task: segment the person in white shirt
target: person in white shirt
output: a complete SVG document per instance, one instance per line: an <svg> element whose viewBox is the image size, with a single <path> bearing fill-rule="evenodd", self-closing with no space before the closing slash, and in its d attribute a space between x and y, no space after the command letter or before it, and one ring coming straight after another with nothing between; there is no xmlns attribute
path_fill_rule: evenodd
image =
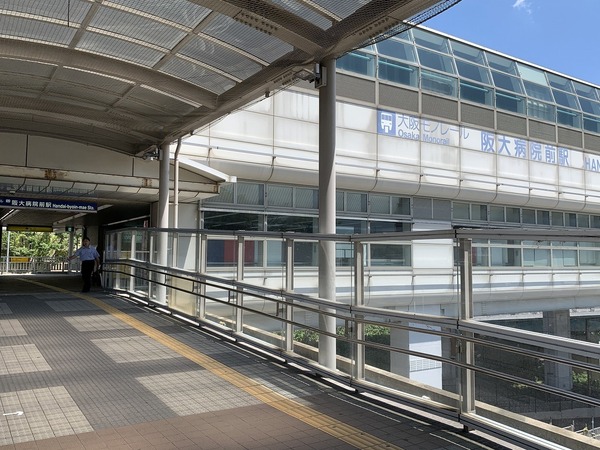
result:
<svg viewBox="0 0 600 450"><path fill-rule="evenodd" d="M90 247L90 241L89 237L85 236L82 241L82 247L76 250L74 254L68 257L69 260L79 257L81 264L81 273L83 281L83 285L82 292L89 292L91 285L91 280L92 274L96 268L99 268L100 262L100 256L95 248Z"/></svg>

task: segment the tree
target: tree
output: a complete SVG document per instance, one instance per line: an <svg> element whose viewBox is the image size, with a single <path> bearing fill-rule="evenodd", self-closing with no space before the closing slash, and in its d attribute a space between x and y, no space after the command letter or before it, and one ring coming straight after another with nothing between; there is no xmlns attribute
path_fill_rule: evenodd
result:
<svg viewBox="0 0 600 450"><path fill-rule="evenodd" d="M21 256L38 258L45 257L49 257L64 258L68 256L69 248L69 233L31 232L13 232L8 233L4 231L2 242L2 254L6 256L6 238L10 235L10 256ZM75 236L76 243L80 236Z"/></svg>

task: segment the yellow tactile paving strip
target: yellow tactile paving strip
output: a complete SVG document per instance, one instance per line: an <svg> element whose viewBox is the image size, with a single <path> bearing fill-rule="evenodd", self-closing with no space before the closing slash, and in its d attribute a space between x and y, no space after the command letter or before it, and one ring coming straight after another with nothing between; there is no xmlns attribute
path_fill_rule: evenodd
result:
<svg viewBox="0 0 600 450"><path fill-rule="evenodd" d="M353 427L288 398L258 383L252 379L165 334L92 296L81 294L54 286L27 279L21 280L56 291L79 297L93 304L137 330L169 348L184 357L203 367L210 372L276 409L340 440L361 449L395 449L402 450L402 448Z"/></svg>

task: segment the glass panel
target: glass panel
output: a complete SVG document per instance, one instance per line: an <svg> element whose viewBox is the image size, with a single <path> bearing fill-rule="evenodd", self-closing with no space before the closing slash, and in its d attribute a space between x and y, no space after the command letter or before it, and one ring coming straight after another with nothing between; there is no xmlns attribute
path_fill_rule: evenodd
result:
<svg viewBox="0 0 600 450"><path fill-rule="evenodd" d="M519 63L517 63L518 70L523 80L543 85L548 87L548 82L545 75L544 71Z"/></svg>
<svg viewBox="0 0 600 450"><path fill-rule="evenodd" d="M590 226L590 216L586 214L578 214L577 217L577 226L580 228L589 228Z"/></svg>
<svg viewBox="0 0 600 450"><path fill-rule="evenodd" d="M524 85L527 95L540 100L552 102L554 101L551 91L548 87L527 81L524 81Z"/></svg>
<svg viewBox="0 0 600 450"><path fill-rule="evenodd" d="M573 267L577 266L577 250L558 250L554 249L552 252L552 263L553 267Z"/></svg>
<svg viewBox="0 0 600 450"><path fill-rule="evenodd" d="M581 107L581 108L584 112L589 113L595 115L600 115L600 103L583 98L580 97L579 99Z"/></svg>
<svg viewBox="0 0 600 450"><path fill-rule="evenodd" d="M536 211L531 209L523 209L522 212L522 220L524 224L536 224Z"/></svg>
<svg viewBox="0 0 600 450"><path fill-rule="evenodd" d="M392 214L403 215L411 215L410 198L402 197L398 197L392 196Z"/></svg>
<svg viewBox="0 0 600 450"><path fill-rule="evenodd" d="M574 93L574 88L572 82L568 79L551 73L547 73L548 80L551 87L563 90L570 93Z"/></svg>
<svg viewBox="0 0 600 450"><path fill-rule="evenodd" d="M556 115L555 106L541 102L536 101L532 100L527 100L527 115L531 117L535 117L547 121L556 122Z"/></svg>
<svg viewBox="0 0 600 450"><path fill-rule="evenodd" d="M552 90L556 103L571 109L580 109L579 104L575 95L570 94L554 89Z"/></svg>
<svg viewBox="0 0 600 450"><path fill-rule="evenodd" d="M557 121L559 124L566 125L571 127L580 128L582 127L582 114L571 110L564 109L559 107L557 110Z"/></svg>
<svg viewBox="0 0 600 450"><path fill-rule="evenodd" d="M565 213L565 222L566 226L573 227L577 227L577 215L574 213Z"/></svg>
<svg viewBox="0 0 600 450"><path fill-rule="evenodd" d="M411 266L411 246L406 244L402 245L398 244L370 244L370 262L372 266Z"/></svg>
<svg viewBox="0 0 600 450"><path fill-rule="evenodd" d="M285 232L314 233L318 232L318 218L298 216L274 215L267 215L267 231Z"/></svg>
<svg viewBox="0 0 600 450"><path fill-rule="evenodd" d="M401 84L418 87L418 68L410 65L390 60L389 59L380 57L378 67L378 79L386 80Z"/></svg>
<svg viewBox="0 0 600 450"><path fill-rule="evenodd" d="M474 266L489 266L489 248L485 247L472 247L472 262Z"/></svg>
<svg viewBox="0 0 600 450"><path fill-rule="evenodd" d="M259 214L233 213L230 212L204 211L204 229L221 230L226 230L237 231L241 230L248 231L263 231L263 216Z"/></svg>
<svg viewBox="0 0 600 450"><path fill-rule="evenodd" d="M264 205L264 184L249 183L239 182L237 184L237 204L256 205Z"/></svg>
<svg viewBox="0 0 600 450"><path fill-rule="evenodd" d="M367 224L366 220L350 219L336 219L336 234L367 234Z"/></svg>
<svg viewBox="0 0 600 450"><path fill-rule="evenodd" d="M501 92L496 92L496 108L513 112L523 114L525 114L525 103L524 98L517 96Z"/></svg>
<svg viewBox="0 0 600 450"><path fill-rule="evenodd" d="M517 248L509 248L493 247L490 249L491 253L491 266L521 266L521 249Z"/></svg>
<svg viewBox="0 0 600 450"><path fill-rule="evenodd" d="M488 69L484 68L484 67L462 61L456 59L456 63L458 74L462 77L487 84L490 84L490 78Z"/></svg>
<svg viewBox="0 0 600 450"><path fill-rule="evenodd" d="M492 76L494 83L496 87L511 91L517 93L523 93L523 90L520 79L498 72L492 71Z"/></svg>
<svg viewBox="0 0 600 450"><path fill-rule="evenodd" d="M505 220L504 211L504 207L498 206L491 206L490 209L490 220L493 221L500 222L504 222Z"/></svg>
<svg viewBox="0 0 600 450"><path fill-rule="evenodd" d="M410 223L402 222L395 222L375 221L371 221L370 224L370 234L384 233L399 232L410 231Z"/></svg>
<svg viewBox="0 0 600 450"><path fill-rule="evenodd" d="M378 214L390 214L390 196L384 195L371 194L369 197L370 207L371 213Z"/></svg>
<svg viewBox="0 0 600 450"><path fill-rule="evenodd" d="M377 43L377 47L379 54L389 56L411 62L416 62L415 49L413 45L391 38Z"/></svg>
<svg viewBox="0 0 600 450"><path fill-rule="evenodd" d="M468 220L470 219L469 206L471 206L467 203L463 203L455 202L453 204L452 215L453 219L461 219Z"/></svg>
<svg viewBox="0 0 600 450"><path fill-rule="evenodd" d="M598 100L598 98L596 94L596 90L593 87L574 81L573 80L573 84L576 92L579 96L594 100Z"/></svg>
<svg viewBox="0 0 600 450"><path fill-rule="evenodd" d="M540 225L550 225L550 212L545 210L538 210L537 213L537 224Z"/></svg>
<svg viewBox="0 0 600 450"><path fill-rule="evenodd" d="M520 223L520 208L511 207L507 207L506 210L506 221L512 223Z"/></svg>
<svg viewBox="0 0 600 450"><path fill-rule="evenodd" d="M457 97L457 79L440 74L423 70L421 72L421 89L444 94L450 96Z"/></svg>
<svg viewBox="0 0 600 450"><path fill-rule="evenodd" d="M591 227L594 228L600 228L600 216L592 215L591 218Z"/></svg>
<svg viewBox="0 0 600 450"><path fill-rule="evenodd" d="M586 116L585 115L583 119L584 123L584 130L596 133L600 133L600 119L592 117Z"/></svg>
<svg viewBox="0 0 600 450"><path fill-rule="evenodd" d="M338 191L337 190L336 195L336 211L341 212L345 211L344 194L345 193Z"/></svg>
<svg viewBox="0 0 600 450"><path fill-rule="evenodd" d="M367 194L355 193L346 193L346 211L355 212L367 212Z"/></svg>
<svg viewBox="0 0 600 450"><path fill-rule="evenodd" d="M451 57L423 49L419 48L417 49L418 53L420 62L422 66L452 74L455 73Z"/></svg>
<svg viewBox="0 0 600 450"><path fill-rule="evenodd" d="M472 220L486 221L488 220L487 211L487 207L486 205L476 204L472 204L471 207L471 216Z"/></svg>
<svg viewBox="0 0 600 450"><path fill-rule="evenodd" d="M550 249L532 248L527 248L523 250L523 265L529 267L550 267Z"/></svg>
<svg viewBox="0 0 600 450"><path fill-rule="evenodd" d="M438 51L445 53L449 53L448 44L448 40L445 38L413 27L413 33L414 39L416 44Z"/></svg>
<svg viewBox="0 0 600 450"><path fill-rule="evenodd" d="M485 86L460 80L460 98L469 101L492 106L492 89Z"/></svg>
<svg viewBox="0 0 600 450"><path fill-rule="evenodd" d="M580 250L579 255L580 265L585 265L600 266L600 252L596 251L584 250Z"/></svg>
<svg viewBox="0 0 600 450"><path fill-rule="evenodd" d="M275 206L293 208L293 188L289 186L283 186L269 185L267 188L267 198L269 206Z"/></svg>
<svg viewBox="0 0 600 450"><path fill-rule="evenodd" d="M349 267L353 266L354 256L354 249L352 243L335 243L336 255L336 266L341 267Z"/></svg>
<svg viewBox="0 0 600 450"><path fill-rule="evenodd" d="M488 65L492 68L500 71L506 73L513 75L517 75L516 65L514 61L508 59L497 55L486 52L487 59L488 61Z"/></svg>
<svg viewBox="0 0 600 450"><path fill-rule="evenodd" d="M298 208L318 209L318 190L314 189L300 188L295 189L296 196L295 201L297 209Z"/></svg>
<svg viewBox="0 0 600 450"><path fill-rule="evenodd" d="M234 188L235 184L231 183L222 185L221 186L219 195L205 199L204 202L225 203L234 203Z"/></svg>
<svg viewBox="0 0 600 450"><path fill-rule="evenodd" d="M345 70L368 76L375 77L375 55L364 53L363 52L355 51L346 54L337 60L336 65L337 69Z"/></svg>
<svg viewBox="0 0 600 450"><path fill-rule="evenodd" d="M480 64L485 64L484 56L483 55L483 51L465 44L454 41L450 41L451 47L453 52L455 56Z"/></svg>
<svg viewBox="0 0 600 450"><path fill-rule="evenodd" d="M564 226L564 216L562 212L552 212L552 225L557 226Z"/></svg>

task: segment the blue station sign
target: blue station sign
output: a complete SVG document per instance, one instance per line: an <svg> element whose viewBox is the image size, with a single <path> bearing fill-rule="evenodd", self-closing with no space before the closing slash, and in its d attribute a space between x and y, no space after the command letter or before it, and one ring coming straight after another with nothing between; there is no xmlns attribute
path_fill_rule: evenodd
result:
<svg viewBox="0 0 600 450"><path fill-rule="evenodd" d="M23 209L51 210L58 211L68 211L94 213L97 213L97 204L92 202L69 201L63 200L53 200L33 199L17 197L0 197L0 207L6 208Z"/></svg>

